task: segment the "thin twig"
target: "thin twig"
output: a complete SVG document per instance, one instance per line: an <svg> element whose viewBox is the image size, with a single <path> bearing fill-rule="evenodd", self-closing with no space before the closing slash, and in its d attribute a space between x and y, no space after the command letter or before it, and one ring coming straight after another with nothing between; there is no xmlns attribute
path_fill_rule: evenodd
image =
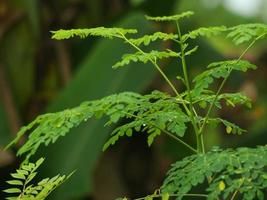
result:
<svg viewBox="0 0 267 200"><path fill-rule="evenodd" d="M168 131L163 129L152 123L147 122L149 123L146 124L151 124L149 125L153 126L158 129L162 132L166 134L168 136L180 143L185 146L189 149L195 153L197 153L197 150L195 149L191 146L179 138L175 136L171 133ZM125 114L133 117L138 119L142 119L142 118L136 115L122 111L121 112Z"/></svg>
<svg viewBox="0 0 267 200"><path fill-rule="evenodd" d="M187 194L169 194L169 197L179 197L183 196L192 197L201 197L206 198L209 196L205 194L197 194L189 193ZM163 195L164 194L160 194L156 195L151 195L153 198L162 197ZM140 197L142 198L133 199L136 200L143 200L147 198L148 197Z"/></svg>
<svg viewBox="0 0 267 200"><path fill-rule="evenodd" d="M216 93L215 97L209 107L206 115L204 119L204 121L199 131L199 134L202 134L205 127L207 123L208 118L211 112L214 105L215 105L215 101L216 102L221 91L229 77L233 69L232 67L229 71L228 75L226 76L220 85L219 88ZM239 57L236 62L235 64L237 64L243 57L254 44L255 42L266 35L267 33L265 33L259 36L251 42L248 46Z"/></svg>

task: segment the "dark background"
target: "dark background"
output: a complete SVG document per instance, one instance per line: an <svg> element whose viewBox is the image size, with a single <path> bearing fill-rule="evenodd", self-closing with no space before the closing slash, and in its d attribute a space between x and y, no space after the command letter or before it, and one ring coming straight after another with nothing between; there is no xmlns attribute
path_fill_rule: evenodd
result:
<svg viewBox="0 0 267 200"><path fill-rule="evenodd" d="M125 91L148 92L154 89L169 90L166 85L152 67L148 65L134 64L121 70L112 70L111 66L125 53L129 52L130 48L116 40L108 41L94 38L82 40L74 39L67 41L52 41L50 30L103 26L111 27L116 26L139 28L141 33L149 33L159 27L145 21L143 15L168 15L190 10L194 11L195 15L190 20L186 20L182 25L184 32L200 26L223 25L229 26L241 23L267 23L267 1L205 0L97 0L42 0L0 0L0 182L1 189L6 188L5 181L9 178L8 174L19 165L20 159L16 158L13 151L1 151L4 147L15 135L21 126L28 123L41 113L52 112L79 105L83 101L95 99L116 92ZM101 148L111 130L103 127L104 121L89 120L74 130L55 144L40 150L37 156L47 157L39 177L53 176L59 173L68 173L76 169L78 170L69 181L63 185L52 195L50 199L78 199L107 200L122 196L128 196L134 198L142 196L152 192L159 187L169 166L173 161L190 154L183 147L162 136L148 149L146 142L146 137L139 134L130 139L123 139L114 147L103 153ZM259 70L242 74L234 74L225 87L225 91L241 91L248 95L253 101L253 109L248 109L241 107L225 108L217 112L218 115L236 123L249 132L243 136L228 136L223 127L209 129L205 135L207 146L218 145L223 147L252 146L266 144L267 114L267 44L267 40L258 43L245 57L259 66ZM199 52L192 56L189 62L190 77L201 71L210 62L225 58L235 58L239 56L245 46L235 47L229 42L219 37L208 40L202 38L194 43L200 44ZM171 62L163 62L164 71L171 77L175 77L178 67L177 63ZM169 31L173 30L171 26L164 26L163 31ZM238 5L233 8L233 3ZM180 83L175 83L178 88ZM186 139L191 139L189 134Z"/></svg>

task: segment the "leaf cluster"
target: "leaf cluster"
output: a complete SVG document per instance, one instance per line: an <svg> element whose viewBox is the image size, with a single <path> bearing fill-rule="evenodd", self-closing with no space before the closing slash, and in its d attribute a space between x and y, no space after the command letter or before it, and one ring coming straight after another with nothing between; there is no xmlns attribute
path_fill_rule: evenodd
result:
<svg viewBox="0 0 267 200"><path fill-rule="evenodd" d="M51 31L52 35L52 38L58 40L62 40L71 38L77 36L83 39L89 36L97 36L111 39L115 37L122 37L122 35L130 34L134 34L138 32L137 31L136 29L131 29L115 28L97 27L98 28L83 29L79 29L63 30L63 29L56 31Z"/></svg>
<svg viewBox="0 0 267 200"><path fill-rule="evenodd" d="M133 54L127 54L123 55L122 60L113 65L113 68L117 68L122 67L131 63L132 62L138 62L147 63L148 61L152 62L156 62L159 59L174 57L179 57L179 53L177 53L171 50L167 49L166 51L160 51L152 50L152 51L148 53L142 52L137 52Z"/></svg>
<svg viewBox="0 0 267 200"><path fill-rule="evenodd" d="M264 192L266 192L267 184L267 147L265 146L255 148L239 148L235 150L231 149L224 150L216 148L205 154L200 154L189 156L173 164L161 188L162 191L171 194L175 194L179 197L175 199L182 199L184 194L188 193L192 188L200 184L207 184L206 180L210 180L206 190L207 198L208 200L221 199L229 199L236 191L241 195L244 200L258 199L263 200L264 198Z"/></svg>
<svg viewBox="0 0 267 200"><path fill-rule="evenodd" d="M189 121L188 117L180 108L177 99L159 91L155 91L147 95L142 95L131 92L125 92L108 96L99 100L95 100L82 103L80 106L70 109L65 110L60 112L41 115L28 125L21 128L16 138L9 146L16 142L25 134L29 131L30 132L29 137L25 144L20 148L17 154L22 155L26 154L27 161L38 149L40 145L48 145L57 141L58 138L65 135L69 130L92 117L99 118L106 115L108 118L106 125L110 125L117 122L121 119L125 118L133 120L117 128L112 132L112 136L104 147L104 149L113 144L123 135L131 136L134 131L145 131L149 134L148 139L149 146L152 143L154 138L164 129L182 137L185 133L186 127L185 123Z"/></svg>
<svg viewBox="0 0 267 200"><path fill-rule="evenodd" d="M5 190L3 191L8 194L13 195L5 199L9 200L43 200L55 189L68 179L72 174L68 176L63 175L63 176L58 175L53 177L54 178L46 178L42 180L35 185L32 182L34 178L35 178L37 174L37 170L43 162L45 158L41 158L35 163L27 163L22 164L20 168L14 173L10 173L13 179L6 182L10 185L10 188Z"/></svg>
<svg viewBox="0 0 267 200"><path fill-rule="evenodd" d="M196 76L193 81L194 82L193 95L196 96L200 95L202 92L209 88L210 84L213 83L214 79L223 78L227 78L233 70L244 72L245 72L249 69L256 69L256 66L244 60L230 60L228 61L221 61L212 63L207 67L208 69Z"/></svg>

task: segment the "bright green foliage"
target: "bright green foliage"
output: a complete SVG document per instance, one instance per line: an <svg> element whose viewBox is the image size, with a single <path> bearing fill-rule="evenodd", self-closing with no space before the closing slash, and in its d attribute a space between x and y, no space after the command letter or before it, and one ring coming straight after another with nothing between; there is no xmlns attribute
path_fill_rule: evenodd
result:
<svg viewBox="0 0 267 200"><path fill-rule="evenodd" d="M132 34L137 33L137 30L133 29L112 28L99 27L95 28L85 29L78 29L64 30L62 29L57 31L53 31L50 33L54 34L52 36L53 39L59 40L68 39L77 36L81 38L85 38L89 36L98 36L111 39L112 38L117 37L121 38L123 36L121 35Z"/></svg>
<svg viewBox="0 0 267 200"><path fill-rule="evenodd" d="M155 137L159 135L164 130L174 134L180 137L183 137L186 130L186 123L189 122L189 118L180 108L175 99L161 92L155 91L149 95L145 95L133 104L129 104L128 106L122 107L122 116L129 118L134 117L133 121L130 122L118 127L112 132L112 136L104 146L104 150L105 149L114 144L120 137L125 135L131 138L133 131L141 132L145 132L149 135L148 138L148 143L150 146L153 142ZM119 111L118 116L119 118Z"/></svg>
<svg viewBox="0 0 267 200"><path fill-rule="evenodd" d="M193 187L206 182L207 178L210 182L206 190L208 200L221 199L229 199L234 193L236 191L241 194L243 200L264 199L264 192L266 192L267 184L267 167L267 147L265 146L254 148L239 148L235 150L231 149L223 150L216 148L204 154L200 154L189 156L173 164L171 169L168 173L164 183L161 188L163 192L167 192L170 194L175 194L179 197L175 199L182 199L183 195L189 192ZM225 187L222 187L224 183Z"/></svg>
<svg viewBox="0 0 267 200"><path fill-rule="evenodd" d="M227 133L230 134L236 134L240 135L246 132L247 132L247 131L243 129L236 125L235 124L223 119L219 118L208 118L208 119L207 123L212 125L214 126L215 124L215 127L218 123L222 123L225 127Z"/></svg>
<svg viewBox="0 0 267 200"><path fill-rule="evenodd" d="M158 32L153 33L155 34L149 35L144 35L143 37L134 39L129 39L129 41L133 44L137 46L140 46L142 44L146 46L150 44L152 42L158 40L164 40L162 41L171 40L175 40L179 37L178 36L177 34L168 33Z"/></svg>
<svg viewBox="0 0 267 200"><path fill-rule="evenodd" d="M146 18L147 20L158 21L158 22L163 21L177 21L183 18L189 17L193 15L194 13L192 11L188 11L177 15L167 16L156 17L146 16Z"/></svg>
<svg viewBox="0 0 267 200"><path fill-rule="evenodd" d="M122 67L125 65L131 64L129 63L132 62L141 62L146 63L149 61L155 62L159 59L174 57L179 57L179 53L177 53L171 50L167 49L166 51L158 51L152 50L151 52L147 53L141 52L137 52L133 54L127 54L123 55L122 60L113 65L113 68L117 68Z"/></svg>
<svg viewBox="0 0 267 200"><path fill-rule="evenodd" d="M226 103L226 105L234 107L239 104L241 105L245 105L246 107L251 108L251 99L241 93L225 93L218 95L214 104L217 108L222 108L221 100L222 101L223 99ZM193 104L199 104L200 107L204 109L208 106L207 105L212 103L216 96L212 91L203 91L202 94L201 94L197 96L193 96Z"/></svg>
<svg viewBox="0 0 267 200"><path fill-rule="evenodd" d="M105 150L110 144L114 144L119 137L124 135L131 136L132 130L141 131L146 131L149 135L148 140L149 146L153 141L154 137L160 134L160 130L164 129L182 137L186 129L185 123L189 121L188 117L182 111L177 104L178 103L176 99L164 93L157 91L155 91L150 94L143 96L139 94L131 92L126 92L109 96L99 100L85 102L75 108L69 109L56 113L45 114L40 116L28 125L22 128L18 134L17 137L10 145L17 142L27 131L31 132L27 141L19 150L17 154L22 155L26 154L27 161L38 149L40 145L48 145L57 141L60 136L64 136L70 129L93 117L99 118L105 115L109 117L109 119L106 125L111 125L112 123L116 123L122 118L132 118L134 120L114 130L112 134L113 136L107 143L104 148Z"/></svg>
<svg viewBox="0 0 267 200"><path fill-rule="evenodd" d="M54 190L69 178L71 175L67 176L63 175L63 176L58 175L52 178L47 178L42 180L35 185L32 184L32 180L36 177L37 173L36 171L43 162L45 160L41 157L36 163L32 163L22 164L20 168L21 169L16 170L16 173L12 173L11 175L13 179L6 182L10 185L10 188L3 191L6 193L10 194L12 196L5 198L8 200L42 200L44 199Z"/></svg>
<svg viewBox="0 0 267 200"><path fill-rule="evenodd" d="M209 37L218 35L228 30L227 29L225 26L216 26L214 27L202 27L192 31L187 34L183 35L183 39L184 41L188 39L189 38L194 39L200 36L202 36Z"/></svg>
<svg viewBox="0 0 267 200"><path fill-rule="evenodd" d="M209 69L196 76L193 81L195 83L193 91L194 95L199 95L204 91L202 90L208 89L209 85L213 82L216 77L216 79L221 78L227 78L233 70L245 72L249 69L256 69L256 66L244 60L232 60L228 61L223 61L211 63L207 68Z"/></svg>
<svg viewBox="0 0 267 200"><path fill-rule="evenodd" d="M227 37L232 39L235 44L238 45L242 43L250 41L256 38L258 38L259 39L267 34L267 25L265 24L242 24L228 29L231 31L227 36Z"/></svg>
<svg viewBox="0 0 267 200"><path fill-rule="evenodd" d="M180 199L186 196L207 198L208 200L227 199L233 200L238 192L244 200L257 199L263 200L267 185L267 147L230 149L224 150L216 148L205 153L204 136L207 125L216 125L220 123L224 125L227 134L236 134L240 135L246 131L234 124L224 119L210 116L213 108L222 108L223 102L232 107L239 104L251 107L251 99L240 93L221 93L222 88L233 70L243 72L252 69L256 69L256 66L242 59L255 42L267 35L267 26L263 24L254 24L240 25L228 28L224 26L202 27L183 35L180 30L179 20L190 16L194 13L190 11L178 15L158 17L147 17L148 20L174 22L177 28L177 34L157 32L138 38L127 38L129 34L137 33L136 29L108 28L101 27L88 29L61 30L52 32L54 40L68 39L76 36L83 38L90 36L98 36L110 39L118 38L129 45L137 52L130 54L125 54L120 61L115 64L112 68L119 68L134 62L150 63L160 74L172 90L174 96L158 91L143 95L131 92L125 92L108 96L101 99L85 102L78 107L55 113L45 114L38 117L29 125L22 127L14 141L10 145L17 143L23 135L29 134L28 139L18 152L19 156L26 155L26 163L33 156L40 146L56 142L59 137L67 134L70 129L91 118L105 117L107 121L106 125L112 125L123 119L123 124L115 127L103 148L104 150L117 142L123 136L131 137L135 133L143 133L147 135L147 140L149 147L156 137L162 133L169 136L195 153L174 164L160 190L151 195L139 199L151 200L157 198L167 200L173 197ZM189 45L187 39L194 39L200 36L209 37L224 33L237 45L245 42L252 41L237 60L222 61L211 63L206 70L195 77L191 83L187 70L186 57L198 50L198 45L188 50ZM182 70L182 74L177 75L178 80L182 80L186 90L179 92L171 81L163 71L158 59L178 57L177 64ZM23 180L27 180L29 172L34 175L29 176L30 181L35 175L35 169L24 169L26 165L12 175L16 179L8 182L9 184L18 186L5 191L14 194L23 192L20 186L24 184ZM51 183L49 187L49 192L67 177L57 176L51 179L46 179L37 186L29 186L29 191L35 191L23 194L31 194L35 197L42 193L47 183ZM169 40L179 46L180 52L169 49L159 51L152 49L149 53L141 49L142 45L149 46L151 42L157 40L165 41ZM183 137L186 133L188 125L192 127L196 141L196 149L185 142ZM194 186L201 185L206 188L203 194L192 194L188 193ZM221 83L218 90L212 91L210 86L217 78ZM38 167L42 160L34 164L28 164ZM203 109L207 110L203 118ZM38 199L45 198L44 194Z"/></svg>

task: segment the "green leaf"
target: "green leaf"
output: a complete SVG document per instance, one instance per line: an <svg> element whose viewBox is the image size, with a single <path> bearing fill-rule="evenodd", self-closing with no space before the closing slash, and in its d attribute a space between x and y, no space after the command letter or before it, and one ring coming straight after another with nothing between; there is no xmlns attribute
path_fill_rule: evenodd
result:
<svg viewBox="0 0 267 200"><path fill-rule="evenodd" d="M153 133L148 136L148 144L150 147L153 142L155 137L158 137L156 136L160 135L161 131L158 129L156 129Z"/></svg>
<svg viewBox="0 0 267 200"><path fill-rule="evenodd" d="M265 24L261 24L255 23L253 24L245 24L239 25L229 28L229 32L230 31L227 36L229 38L231 38L235 45L238 45L243 43L248 42L255 39L262 39L258 37L262 36L263 37L267 35L267 25Z"/></svg>
<svg viewBox="0 0 267 200"><path fill-rule="evenodd" d="M19 180L9 180L11 181L6 181L8 184L13 185L23 185L23 182Z"/></svg>
<svg viewBox="0 0 267 200"><path fill-rule="evenodd" d="M83 29L79 29L63 30L63 29L56 31L51 31L52 35L52 39L60 40L67 39L77 36L83 39L84 38L91 36L97 36L111 39L115 37L121 38L123 36L121 35L132 34L138 33L136 29L128 29L118 28L114 28L96 27L98 28Z"/></svg>
<svg viewBox="0 0 267 200"><path fill-rule="evenodd" d="M4 190L5 193L19 193L22 191L20 189L16 188L12 188Z"/></svg>
<svg viewBox="0 0 267 200"><path fill-rule="evenodd" d="M221 78L225 78L229 76L232 70L235 70L245 72L249 69L256 69L257 67L253 64L249 63L248 61L242 60L232 60L228 61L224 61L211 63L207 68L209 69L196 76L193 81L195 83L193 91L194 95L196 96L200 95L203 91L209 87L209 85L214 81L215 77L216 79Z"/></svg>
<svg viewBox="0 0 267 200"><path fill-rule="evenodd" d="M169 200L169 196L170 197L168 193L164 193L162 196L162 200Z"/></svg>
<svg viewBox="0 0 267 200"><path fill-rule="evenodd" d="M190 55L198 50L198 46L195 46L195 47L185 52L185 56L189 56Z"/></svg>
<svg viewBox="0 0 267 200"><path fill-rule="evenodd" d="M206 190L208 194L207 200L212 200L221 198L225 199L229 199L236 190L238 190L241 199L257 199L258 194L262 198L261 194L265 191L266 187L259 187L262 183L262 175L266 174L267 160L267 146L260 146L256 148L248 148L228 149L222 150L217 147L214 148L205 154L198 154L186 157L172 165L162 186L160 190L164 193L181 195L177 199L182 199L183 194L186 194L195 187L198 187L204 183L207 177L212 177Z"/></svg>
<svg viewBox="0 0 267 200"><path fill-rule="evenodd" d="M149 20L162 22L160 21L177 21L183 18L189 17L193 15L194 13L191 11L186 11L188 12L184 12L180 14L169 16L162 16L158 17L160 16L156 17L146 16L146 19Z"/></svg>
<svg viewBox="0 0 267 200"><path fill-rule="evenodd" d="M116 68L122 67L131 63L132 62L140 62L147 63L148 61L152 62L156 62L156 60L166 58L175 57L179 57L180 55L180 54L168 49L165 51L160 51L152 50L151 52L147 53L137 52L133 54L127 54L123 55L122 60L118 62L114 65L111 67Z"/></svg>
<svg viewBox="0 0 267 200"><path fill-rule="evenodd" d="M129 130L141 132L145 132L149 135L148 138L148 145L150 146L153 142L156 136L160 135L161 131L165 130L178 136L183 137L186 129L186 123L189 122L189 117L181 110L177 104L177 100L173 97L158 91L154 91L150 94L146 95L131 94L133 93L125 93L120 94L122 99L125 99L124 102L125 106L116 109L116 114L120 113L121 117L131 118L131 121L122 125L118 127L112 132L112 136L106 143L103 148L105 151L109 146L113 145L118 141L120 137L125 136ZM117 103L122 104L120 98L116 98ZM125 94L129 94L126 102ZM111 124L110 120L107 124ZM130 133L128 136L132 136ZM111 105L113 103L108 103Z"/></svg>
<svg viewBox="0 0 267 200"><path fill-rule="evenodd" d="M227 126L226 129L226 131L229 135L232 131L232 127L231 126Z"/></svg>
<svg viewBox="0 0 267 200"><path fill-rule="evenodd" d="M119 73L111 68L112 63L115 63L123 53L128 52L133 49L124 44L114 40L101 40L94 46L77 67L75 75L68 85L49 107L48 111L53 112L77 106L81 102L99 98L108 95L123 91L129 91L140 92L144 90L156 73L153 68L132 64L132 67L122 69ZM75 129L71 129L69 134L57 141L56 145L49 146L40 156L46 154L50 157L46 160L47 166L43 171L44 176L48 176L52 173L58 173L57 169L61 169L64 174L75 169L79 169L68 184L65 184L53 193L53 199L60 200L70 198L78 198L87 194L92 190L92 182L93 170L98 159L102 152L102 147L109 134L112 130L112 127L103 127L106 121L103 119L98 120L89 120L83 123ZM143 17L143 13L138 13L134 12L126 16L120 23L116 24L117 27L135 27L139 29L142 34L147 34L152 31L152 27ZM83 155L91 155L86 157ZM87 49L87 44L84 45Z"/></svg>
<svg viewBox="0 0 267 200"><path fill-rule="evenodd" d="M25 180L26 176L25 178L25 175L18 173L12 173L11 175L13 178Z"/></svg>
<svg viewBox="0 0 267 200"><path fill-rule="evenodd" d="M164 40L162 41L170 40L174 40L178 38L178 35L177 34L167 33L160 32L156 32L151 35L144 35L143 37L134 39L129 39L129 41L133 44L137 46L140 46L142 44L146 46L150 44L152 42L158 40Z"/></svg>
<svg viewBox="0 0 267 200"><path fill-rule="evenodd" d="M211 124L216 125L219 123L221 123L225 126L226 130L226 131L228 134L233 133L231 134L236 134L240 135L247 132L247 131L241 128L233 123L230 122L224 119L218 118L208 118L207 123Z"/></svg>
<svg viewBox="0 0 267 200"><path fill-rule="evenodd" d="M219 187L218 185L220 191L223 191L225 189L225 185L224 181L220 181L219 183Z"/></svg>
<svg viewBox="0 0 267 200"><path fill-rule="evenodd" d="M215 101L214 105L219 108L222 108L221 101L223 101L223 99L226 103L226 105L234 107L239 104L240 105L244 105L249 108L251 108L251 99L245 95L241 93L223 93L217 96L217 100ZM203 91L201 95L195 96L192 97L193 101L193 105L194 104L198 103L201 108L206 108L207 104L211 104L216 96L213 92L209 91Z"/></svg>
<svg viewBox="0 0 267 200"><path fill-rule="evenodd" d="M193 39L195 39L200 36L209 37L215 36L220 34L228 30L227 29L225 26L215 26L213 27L202 27L192 31L187 34L184 34L182 37L184 41L188 39L188 38Z"/></svg>

